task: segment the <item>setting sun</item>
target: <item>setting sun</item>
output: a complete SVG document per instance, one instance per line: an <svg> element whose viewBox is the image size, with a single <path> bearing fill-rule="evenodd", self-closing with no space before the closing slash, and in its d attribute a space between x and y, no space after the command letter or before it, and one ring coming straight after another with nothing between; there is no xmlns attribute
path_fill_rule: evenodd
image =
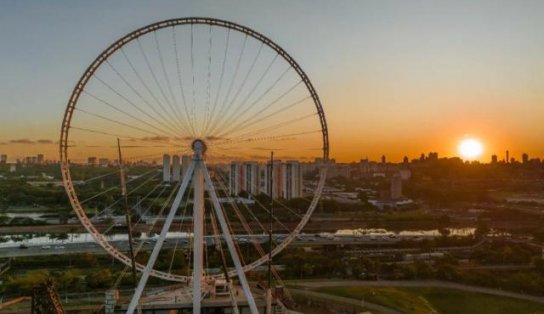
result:
<svg viewBox="0 0 544 314"><path fill-rule="evenodd" d="M458 151L462 158L466 159L471 160L478 158L482 153L483 151L483 147L482 143L478 140L471 138L467 138L469 139L465 139L460 142L458 147Z"/></svg>

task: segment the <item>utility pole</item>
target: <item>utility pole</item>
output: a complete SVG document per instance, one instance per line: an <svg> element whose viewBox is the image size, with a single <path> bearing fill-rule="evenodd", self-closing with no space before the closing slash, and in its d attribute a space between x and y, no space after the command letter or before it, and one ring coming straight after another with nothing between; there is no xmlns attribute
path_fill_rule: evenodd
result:
<svg viewBox="0 0 544 314"><path fill-rule="evenodd" d="M123 163L119 137L118 140L118 159L120 171L121 197L122 196L124 204L126 218L126 222L128 230L128 234L129 250L131 259L133 284L135 288L137 284L136 275L136 270L134 253L133 246L132 228L130 211L128 203L128 195L126 185L126 180L124 172L124 168Z"/></svg>
<svg viewBox="0 0 544 314"><path fill-rule="evenodd" d="M270 192L270 200L269 223L269 240L268 277L268 283L267 296L266 294L267 300L267 311L266 309L267 314L272 314L272 245L273 223L273 202L274 196L273 189L274 161L273 152L272 150L270 161L270 174L269 178Z"/></svg>

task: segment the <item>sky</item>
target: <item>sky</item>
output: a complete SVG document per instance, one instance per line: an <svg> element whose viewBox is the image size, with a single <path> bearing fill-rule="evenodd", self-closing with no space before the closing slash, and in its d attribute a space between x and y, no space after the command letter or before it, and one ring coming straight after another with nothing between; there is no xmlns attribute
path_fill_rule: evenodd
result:
<svg viewBox="0 0 544 314"><path fill-rule="evenodd" d="M434 150L441 156L457 156L458 142L465 138L477 138L483 143L484 151L480 159L487 162L493 153L502 158L506 149L518 160L525 151L531 157L544 157L544 142L540 138L544 131L544 1L402 1L331 1L321 0L299 1L12 1L0 1L0 153L7 153L11 159L44 152L49 159L57 159L57 141L66 104L75 84L85 69L99 53L115 40L135 29L154 22L175 17L206 16L228 20L250 27L269 37L285 49L300 65L310 78L322 101L329 129L331 157L343 162L356 161L362 158L377 159L384 154L390 161L400 161L405 155L412 158Z"/></svg>

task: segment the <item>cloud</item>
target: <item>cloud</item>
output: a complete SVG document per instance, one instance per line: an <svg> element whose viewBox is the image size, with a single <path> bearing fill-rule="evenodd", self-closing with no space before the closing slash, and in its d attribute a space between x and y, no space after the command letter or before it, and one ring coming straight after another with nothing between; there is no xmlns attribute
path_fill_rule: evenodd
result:
<svg viewBox="0 0 544 314"><path fill-rule="evenodd" d="M138 141L149 142L169 142L170 140L170 138L165 136L154 136L152 137L145 137L138 139ZM136 141L134 139L130 141Z"/></svg>
<svg viewBox="0 0 544 314"><path fill-rule="evenodd" d="M285 148L279 148L263 147L250 147L250 149L264 151L278 151L285 150Z"/></svg>
<svg viewBox="0 0 544 314"><path fill-rule="evenodd" d="M35 144L35 142L29 139L17 139L15 140L10 140L10 143L15 144Z"/></svg>
<svg viewBox="0 0 544 314"><path fill-rule="evenodd" d="M0 142L0 145L6 145L9 143L4 142Z"/></svg>
<svg viewBox="0 0 544 314"><path fill-rule="evenodd" d="M36 141L38 142L36 143L43 144L53 144L53 141L48 139L40 139Z"/></svg>
<svg viewBox="0 0 544 314"><path fill-rule="evenodd" d="M195 137L190 136L186 136L181 138L177 137L174 139L178 140L183 140L190 141L195 139Z"/></svg>
<svg viewBox="0 0 544 314"><path fill-rule="evenodd" d="M215 136L206 136L205 139L209 141L222 140L228 140L228 138L219 137Z"/></svg>

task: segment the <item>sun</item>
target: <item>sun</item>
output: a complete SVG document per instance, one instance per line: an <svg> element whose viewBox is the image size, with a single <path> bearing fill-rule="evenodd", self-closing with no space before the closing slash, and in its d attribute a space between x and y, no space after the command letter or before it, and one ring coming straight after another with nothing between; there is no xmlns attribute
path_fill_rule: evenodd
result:
<svg viewBox="0 0 544 314"><path fill-rule="evenodd" d="M478 140L473 138L466 138L468 139L464 139L459 143L458 147L458 151L461 156L465 159L469 160L473 160L477 158L481 155L483 151L483 147L482 143Z"/></svg>

